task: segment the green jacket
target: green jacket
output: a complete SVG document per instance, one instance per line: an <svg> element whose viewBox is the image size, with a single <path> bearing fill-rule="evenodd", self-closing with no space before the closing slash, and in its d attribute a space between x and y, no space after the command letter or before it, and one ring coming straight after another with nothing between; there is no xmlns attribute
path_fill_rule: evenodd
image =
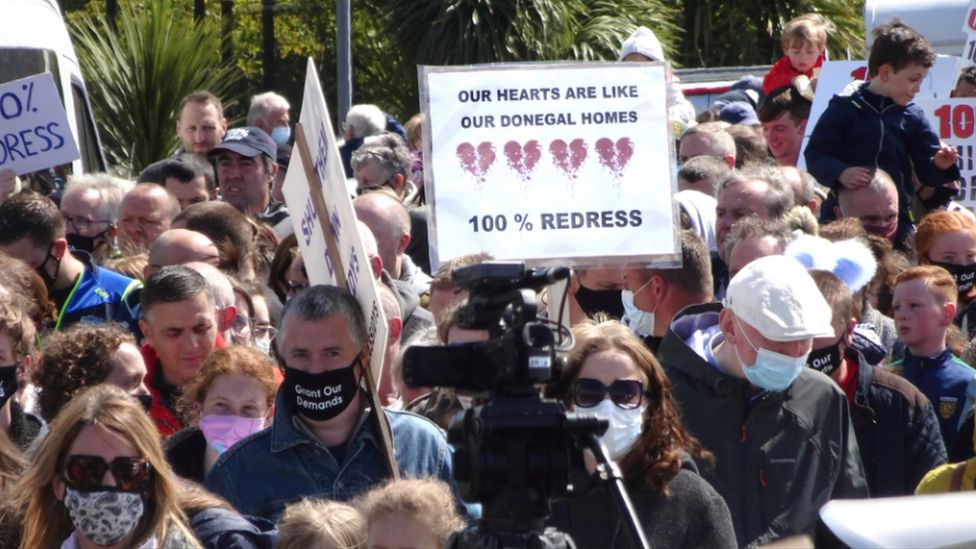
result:
<svg viewBox="0 0 976 549"><path fill-rule="evenodd" d="M827 376L806 367L786 391L777 393L759 390L744 380L726 375L706 359L704 349L716 337L721 337L718 323L719 303L687 307L675 318L659 349L658 357L669 377L687 430L715 455L714 468L700 462L702 474L728 503L739 546L761 544L787 536L813 532L820 507L831 499L868 497L868 492L845 394Z"/></svg>

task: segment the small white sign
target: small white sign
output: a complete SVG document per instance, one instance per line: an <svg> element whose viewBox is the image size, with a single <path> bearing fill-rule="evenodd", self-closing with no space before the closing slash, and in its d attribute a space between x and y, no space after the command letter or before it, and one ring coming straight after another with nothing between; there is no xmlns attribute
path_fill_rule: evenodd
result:
<svg viewBox="0 0 976 549"><path fill-rule="evenodd" d="M42 73L26 78L0 84L0 170L11 169L19 175L71 162L79 158L79 152L73 137L51 73Z"/></svg>
<svg viewBox="0 0 976 549"><path fill-rule="evenodd" d="M976 98L953 98L951 99L923 99L916 102L924 111L933 129L943 142L956 148L959 154L957 165L962 176L961 189L956 202L976 212L976 150Z"/></svg>
<svg viewBox="0 0 976 549"><path fill-rule="evenodd" d="M429 226L433 262L472 252L486 252L498 259L523 260L533 265L649 262L670 263L680 260L672 195L674 187L674 136L668 121L668 77L665 63L551 63L547 64L511 64L457 67L421 67L421 103L427 119L424 130L426 193L433 206L433 218Z"/></svg>

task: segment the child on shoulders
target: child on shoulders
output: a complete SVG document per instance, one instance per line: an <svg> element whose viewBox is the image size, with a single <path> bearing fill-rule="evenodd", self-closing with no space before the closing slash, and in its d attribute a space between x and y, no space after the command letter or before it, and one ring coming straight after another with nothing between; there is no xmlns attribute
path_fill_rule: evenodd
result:
<svg viewBox="0 0 976 549"><path fill-rule="evenodd" d="M780 41L785 55L777 61L765 76L763 82L763 92L767 95L777 88L790 85L795 77L804 75L814 81L824 60L828 33L833 31L834 27L830 21L818 14L805 14L787 22Z"/></svg>

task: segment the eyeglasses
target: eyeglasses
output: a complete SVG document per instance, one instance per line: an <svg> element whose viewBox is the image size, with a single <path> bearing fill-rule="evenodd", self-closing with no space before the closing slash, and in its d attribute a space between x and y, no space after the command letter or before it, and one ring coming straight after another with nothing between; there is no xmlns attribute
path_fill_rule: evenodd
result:
<svg viewBox="0 0 976 549"><path fill-rule="evenodd" d="M596 406L603 400L605 395L609 394L610 398L614 404L623 409L631 409L636 408L640 405L644 395L650 395L644 389L640 381L636 380L616 380L608 386L595 379L589 378L579 378L574 382L572 394L575 405L582 408L590 408Z"/></svg>
<svg viewBox="0 0 976 549"><path fill-rule="evenodd" d="M140 457L117 457L109 463L99 456L83 455L71 455L67 459L64 471L64 479L67 484L81 491L94 491L103 486L102 481L106 472L110 470L115 481L117 488L124 491L132 491L141 489L146 485L151 475L152 467L146 458Z"/></svg>
<svg viewBox="0 0 976 549"><path fill-rule="evenodd" d="M264 338L273 339L277 332L276 328L265 324L256 324L257 320L252 318L251 320L252 324L252 335L257 338Z"/></svg>
<svg viewBox="0 0 976 549"><path fill-rule="evenodd" d="M111 223L109 220L95 220L80 216L74 216L62 215L66 225L72 225L76 231L85 231L93 224Z"/></svg>

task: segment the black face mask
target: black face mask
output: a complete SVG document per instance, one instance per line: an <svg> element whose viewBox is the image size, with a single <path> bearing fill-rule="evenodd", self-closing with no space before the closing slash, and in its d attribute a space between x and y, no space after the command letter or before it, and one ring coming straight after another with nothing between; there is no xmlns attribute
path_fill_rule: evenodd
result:
<svg viewBox="0 0 976 549"><path fill-rule="evenodd" d="M83 251L92 254L96 248L102 245L105 241L106 230L94 236L86 236L78 234L67 234L66 237L67 242L71 250L78 251Z"/></svg>
<svg viewBox="0 0 976 549"><path fill-rule="evenodd" d="M946 263L941 263L933 262L933 265L946 269L954 278L957 285L958 293L960 300L969 302L968 295L972 289L976 280L976 263L965 265L961 265Z"/></svg>
<svg viewBox="0 0 976 549"><path fill-rule="evenodd" d="M359 384L354 368L360 363L358 358L347 367L314 374L284 366L284 379L281 386L286 404L296 413L315 421L326 421L332 419L344 411L356 396Z"/></svg>
<svg viewBox="0 0 976 549"><path fill-rule="evenodd" d="M834 344L820 349L812 350L809 355L807 361L807 366L813 369L821 372L828 376L839 368L843 357L840 351L841 339Z"/></svg>
<svg viewBox="0 0 976 549"><path fill-rule="evenodd" d="M586 315L591 318L598 312L603 312L614 318L619 319L624 315L624 309L621 297L621 290L617 289L603 290L591 290L581 285L577 291L575 297L581 308Z"/></svg>
<svg viewBox="0 0 976 549"><path fill-rule="evenodd" d="M0 366L0 407L6 404L11 397L15 394L18 389L19 385L17 373L18 366L16 364L7 366Z"/></svg>
<svg viewBox="0 0 976 549"><path fill-rule="evenodd" d="M44 283L49 293L53 290L61 264L61 258L54 256L52 253L54 242L49 247L46 257L43 263L38 267L35 270ZM55 270L53 275L50 274L46 268L47 264L51 259L55 260L56 264Z"/></svg>

